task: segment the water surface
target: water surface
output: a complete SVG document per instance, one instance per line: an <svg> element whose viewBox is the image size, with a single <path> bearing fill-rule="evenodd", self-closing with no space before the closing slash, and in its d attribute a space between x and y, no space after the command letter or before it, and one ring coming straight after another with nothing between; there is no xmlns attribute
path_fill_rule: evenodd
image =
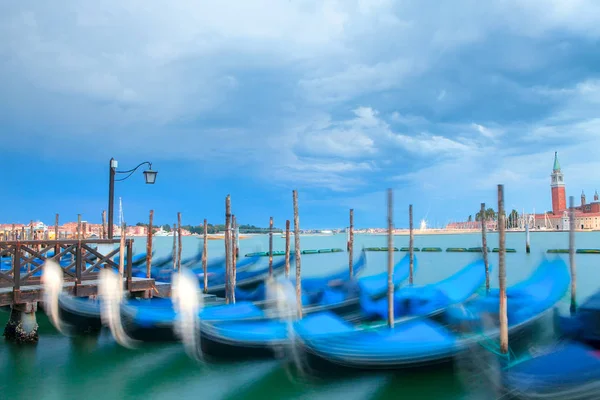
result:
<svg viewBox="0 0 600 400"><path fill-rule="evenodd" d="M120 347L106 331L97 337L65 337L56 332L42 311L38 311L40 341L36 346L18 346L0 339L0 398L5 399L149 399L175 398L180 399L325 399L330 400L418 398L423 399L455 399L482 398L468 385L450 370L427 373L372 373L333 380L316 378L306 379L290 373L275 360L200 365L187 357L180 344L148 345L132 350ZM568 255L545 255L546 248L568 248L568 232L536 232L531 234L532 254L525 254L525 237L523 233L508 233L507 247L517 249L517 253L507 253L507 281L509 285L525 278L544 257L560 257L568 261ZM419 265L414 281L417 286L443 279L482 255L475 253L443 253L416 253ZM578 299L583 299L597 290L600 255L577 254L576 258ZM302 255L302 276L320 275L348 265L348 253ZM481 236L477 234L460 235L424 235L415 237L415 247L475 247L481 245ZM301 237L302 249L345 248L346 235ZM241 254L268 250L268 236L258 236L240 241ZM375 274L386 270L386 253L369 252L365 274ZM576 243L578 248L600 248L600 232L576 233ZM355 235L355 249L373 246L387 246L387 236ZM194 254L202 244L202 239L186 236L183 240L183 257ZM172 237L155 238L156 257L169 253L172 247ZM222 256L224 252L223 240L209 241L209 258ZM395 236L395 247L408 246L408 236ZM275 235L274 250L284 250L285 240ZM135 238L135 249L145 252L145 239ZM497 234L488 234L488 247L497 247ZM558 308L568 310L568 292ZM497 287L497 268L491 276L491 286ZM498 254L491 253L490 262L497 267ZM0 312L2 327L8 318L8 313ZM399 259L406 253L396 252L394 258Z"/></svg>

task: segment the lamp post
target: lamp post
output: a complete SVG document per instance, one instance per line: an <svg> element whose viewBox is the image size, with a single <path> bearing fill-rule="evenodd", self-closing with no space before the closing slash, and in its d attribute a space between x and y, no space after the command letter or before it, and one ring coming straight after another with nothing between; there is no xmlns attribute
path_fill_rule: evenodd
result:
<svg viewBox="0 0 600 400"><path fill-rule="evenodd" d="M131 170L123 171L117 171L118 163L114 158L111 157L109 167L109 188L108 211L108 238L113 240L113 220L114 198L114 183L118 181L123 181L130 177L137 169L143 165L147 164L150 168L142 173L144 174L146 184L154 184L156 179L157 171L152 171L152 164L147 161L141 163ZM116 174L127 174L126 176L120 179L115 179Z"/></svg>

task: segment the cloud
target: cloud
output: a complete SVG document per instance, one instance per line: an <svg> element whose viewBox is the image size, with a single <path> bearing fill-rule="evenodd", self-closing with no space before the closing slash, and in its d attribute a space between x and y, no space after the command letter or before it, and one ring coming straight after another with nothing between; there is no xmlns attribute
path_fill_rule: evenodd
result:
<svg viewBox="0 0 600 400"><path fill-rule="evenodd" d="M494 129L489 128L480 124L473 123L472 126L478 132L483 136L490 139L495 139L502 134L502 131Z"/></svg>
<svg viewBox="0 0 600 400"><path fill-rule="evenodd" d="M4 84L0 99L0 122L3 126L3 147L11 154L22 154L30 143L37 143L48 158L101 158L113 151L134 156L150 154L164 162L186 160L211 173L235 173L264 184L302 185L317 192L330 190L352 199L378 192L391 183L405 190L406 197L446 196L457 201L482 194L501 181L521 191L523 202L540 203L548 196L532 188L546 186L548 155L557 149L567 165L577 162L574 174L596 164L599 128L600 78L597 42L600 37L600 6L594 1L473 2L465 0L441 5L433 1L268 1L227 3L215 1L151 2L106 0L94 3L66 2L58 8L44 2L28 3L9 2L0 6L0 43L0 76ZM582 187L586 178L569 176L570 181Z"/></svg>

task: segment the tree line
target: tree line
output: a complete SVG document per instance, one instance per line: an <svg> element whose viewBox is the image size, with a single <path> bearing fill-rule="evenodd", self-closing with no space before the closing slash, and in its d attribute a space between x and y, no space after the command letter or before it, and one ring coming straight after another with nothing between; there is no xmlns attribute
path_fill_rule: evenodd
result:
<svg viewBox="0 0 600 400"><path fill-rule="evenodd" d="M242 224L238 225L240 233L268 233L270 228L263 228L248 224ZM188 230L190 232L194 234L203 234L204 230L204 225L181 225L182 229ZM214 225L209 223L207 225L207 232L210 234L214 234L225 231L225 224L218 224ZM170 224L161 225L153 225L153 233L161 229L167 232L172 232L170 231L176 227L172 228ZM135 226L141 226L148 227L147 223L138 222ZM272 232L281 233L282 230L274 227Z"/></svg>
<svg viewBox="0 0 600 400"><path fill-rule="evenodd" d="M483 215L480 209L475 215L475 221L481 221L483 217L487 221L497 221L498 217L498 213L492 208L488 208L483 211ZM508 228L515 228L519 227L519 218L520 216L517 210L513 209L507 217L507 222ZM473 216L469 214L467 221L472 223L473 219Z"/></svg>

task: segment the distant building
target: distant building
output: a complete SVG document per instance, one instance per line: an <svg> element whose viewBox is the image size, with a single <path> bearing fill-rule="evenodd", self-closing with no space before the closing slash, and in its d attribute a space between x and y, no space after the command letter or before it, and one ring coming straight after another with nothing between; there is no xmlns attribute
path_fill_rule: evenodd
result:
<svg viewBox="0 0 600 400"><path fill-rule="evenodd" d="M551 188L552 210L542 214L536 214L534 218L535 224L535 228L540 229L565 230L569 230L569 218L565 184L564 178L556 151L552 171L550 184ZM575 211L575 229L600 229L600 204L598 192L595 191L593 202L587 204L585 194L582 190L580 205L574 207Z"/></svg>
<svg viewBox="0 0 600 400"><path fill-rule="evenodd" d="M445 229L452 230L481 230L481 221L468 221L466 222L453 222L446 225ZM497 226L497 221L493 220L486 220L486 230L496 230Z"/></svg>

